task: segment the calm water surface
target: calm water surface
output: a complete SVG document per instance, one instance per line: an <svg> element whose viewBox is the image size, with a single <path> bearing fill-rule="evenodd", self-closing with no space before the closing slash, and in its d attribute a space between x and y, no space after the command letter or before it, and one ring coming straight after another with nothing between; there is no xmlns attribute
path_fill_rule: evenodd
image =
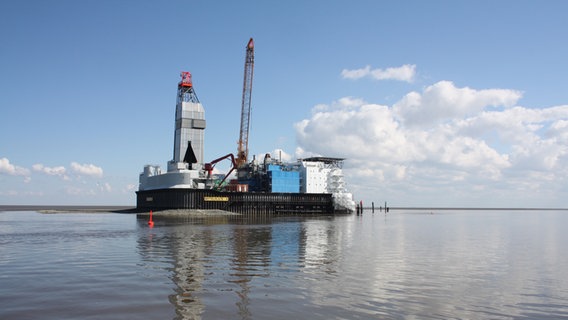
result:
<svg viewBox="0 0 568 320"><path fill-rule="evenodd" d="M153 229L135 215L113 214L42 214L34 212L0 212L0 319L291 319L560 319L568 316L568 211L443 211L434 213L417 211L392 211L387 215L382 213L322 218L279 217L247 218L217 218L206 220L157 220Z"/></svg>

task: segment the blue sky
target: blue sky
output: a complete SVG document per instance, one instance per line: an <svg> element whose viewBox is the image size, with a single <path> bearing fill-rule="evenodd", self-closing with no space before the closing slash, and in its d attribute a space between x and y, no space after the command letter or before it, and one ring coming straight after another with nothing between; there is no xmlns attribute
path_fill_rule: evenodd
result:
<svg viewBox="0 0 568 320"><path fill-rule="evenodd" d="M238 1L199 2L195 1L2 1L0 9L0 204L88 204L134 205L139 173L145 164L165 165L172 157L176 85L181 71L191 71L196 91L206 111L205 157L210 160L235 151L238 137L245 46L250 37L255 38L255 71L252 98L253 106L249 144L252 154L280 151L291 159L313 155L344 157L346 181L357 200L403 206L503 206L566 207L568 167L568 93L565 80L568 73L567 1L359 1L351 3L336 1Z"/></svg>

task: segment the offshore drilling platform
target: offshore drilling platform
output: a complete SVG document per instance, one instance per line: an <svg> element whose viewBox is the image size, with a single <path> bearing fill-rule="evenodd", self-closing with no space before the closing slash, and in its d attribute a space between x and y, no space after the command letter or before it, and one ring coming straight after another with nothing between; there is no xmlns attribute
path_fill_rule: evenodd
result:
<svg viewBox="0 0 568 320"><path fill-rule="evenodd" d="M173 159L168 162L167 171L163 172L158 165L146 165L139 178L139 188L137 192L137 208L145 210L178 209L217 209L240 213L302 213L315 214L348 213L354 212L355 206L352 195L346 190L341 169L344 159L327 157L314 157L302 159L292 163L285 163L266 154L261 162L256 159L249 161L248 139L250 126L251 100L254 65L254 42L252 37L247 44L246 49L240 128L237 153L236 157L231 153L209 162L204 162L204 133L206 126L205 111L194 90L191 73L182 71L177 91ZM226 175L213 175L215 165L224 160L231 161L231 168Z"/></svg>

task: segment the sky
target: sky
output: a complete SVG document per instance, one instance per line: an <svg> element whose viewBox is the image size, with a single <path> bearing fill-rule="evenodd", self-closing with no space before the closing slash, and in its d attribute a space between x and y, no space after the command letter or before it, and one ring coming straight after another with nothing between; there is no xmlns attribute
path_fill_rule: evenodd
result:
<svg viewBox="0 0 568 320"><path fill-rule="evenodd" d="M279 1L73 1L0 1L0 204L111 205L134 205L139 175L146 163L165 166L172 157L176 92L181 70L192 72L195 91L206 111L205 158L211 160L236 151L239 130L245 46L252 36L255 42L255 62L249 147L251 154L278 153L287 161L316 155L345 158L343 169L346 183L356 201L394 206L525 207L568 207L568 92L566 85L568 46L568 1ZM218 165L219 170L228 170L228 163Z"/></svg>

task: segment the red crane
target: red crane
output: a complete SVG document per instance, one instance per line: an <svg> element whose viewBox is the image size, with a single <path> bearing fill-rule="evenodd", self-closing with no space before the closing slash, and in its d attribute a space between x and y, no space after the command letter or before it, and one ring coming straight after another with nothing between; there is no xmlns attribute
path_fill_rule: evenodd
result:
<svg viewBox="0 0 568 320"><path fill-rule="evenodd" d="M246 52L244 74L244 76L241 116L240 132L238 144L238 149L236 163L238 169L247 163L248 155L248 138L250 125L251 105L251 99L254 64L254 42L251 37L246 47Z"/></svg>
<svg viewBox="0 0 568 320"><path fill-rule="evenodd" d="M230 159L232 166L230 170L221 181L221 182L218 183L218 187L221 187L223 183L236 168L236 162L233 154L228 154L224 156L214 160L209 163L204 164L204 165L203 169L208 172L207 179L211 178L212 173L216 163L226 159Z"/></svg>

